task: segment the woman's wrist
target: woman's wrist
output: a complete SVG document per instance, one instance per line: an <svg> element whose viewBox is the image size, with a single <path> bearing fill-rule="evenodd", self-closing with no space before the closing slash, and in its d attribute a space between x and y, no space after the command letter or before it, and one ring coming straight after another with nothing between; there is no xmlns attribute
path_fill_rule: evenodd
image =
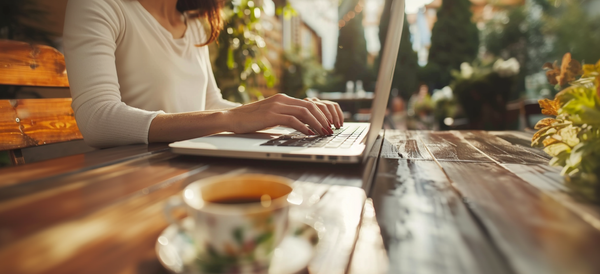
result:
<svg viewBox="0 0 600 274"><path fill-rule="evenodd" d="M221 111L216 111L201 119L206 119L210 121L214 124L214 129L216 132L214 133L223 132L233 132L235 131L233 115L232 114L229 110L219 110Z"/></svg>
<svg viewBox="0 0 600 274"><path fill-rule="evenodd" d="M195 138L232 130L229 120L224 111L204 111L170 114L160 114L155 117L151 123L148 135L149 142L169 142Z"/></svg>

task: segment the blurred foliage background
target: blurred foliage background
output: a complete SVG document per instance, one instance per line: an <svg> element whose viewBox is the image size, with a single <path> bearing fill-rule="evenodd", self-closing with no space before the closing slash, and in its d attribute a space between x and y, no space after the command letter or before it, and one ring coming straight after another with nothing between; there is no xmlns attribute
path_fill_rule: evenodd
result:
<svg viewBox="0 0 600 274"><path fill-rule="evenodd" d="M262 38L264 34L260 19L264 11L262 6L257 6L253 0L242 0L235 2L228 2L224 10L226 24L218 39L218 56L213 65L215 76L224 97L232 101L246 103L253 99L262 99L263 95L258 88L260 78L265 79L267 87L272 87L277 80L270 63L265 56L266 41Z"/></svg>

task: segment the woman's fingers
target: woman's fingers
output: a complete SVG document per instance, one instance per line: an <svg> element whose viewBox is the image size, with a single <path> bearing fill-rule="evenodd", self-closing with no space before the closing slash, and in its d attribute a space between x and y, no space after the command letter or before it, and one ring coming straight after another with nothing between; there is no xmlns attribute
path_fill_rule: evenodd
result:
<svg viewBox="0 0 600 274"><path fill-rule="evenodd" d="M284 95L275 95L271 97L277 102L292 106L296 106L303 107L309 111L320 123L321 125L317 130L321 128L326 129L327 134L333 134L330 124L327 119L327 118L316 105L312 102L305 101Z"/></svg>
<svg viewBox="0 0 600 274"><path fill-rule="evenodd" d="M319 102L314 102L316 105L326 117L329 123L333 125L334 125L334 118L327 106L326 104Z"/></svg>
<svg viewBox="0 0 600 274"><path fill-rule="evenodd" d="M302 122L297 118L291 115L279 114L274 117L276 118L275 119L276 123L280 125L284 125L290 127L307 135L314 135L314 132L313 132Z"/></svg>
<svg viewBox="0 0 600 274"><path fill-rule="evenodd" d="M244 105L225 112L230 117L232 132L241 133L251 132L277 125L288 126L308 135L321 134L326 135L333 134L331 127L332 122L338 128L344 120L340 118L341 110L337 104L329 101L306 101L293 98L282 94L276 95L261 101Z"/></svg>
<svg viewBox="0 0 600 274"><path fill-rule="evenodd" d="M300 106L288 105L280 103L274 103L274 111L281 114L288 115L295 117L304 123L307 124L314 129L318 131L317 133L324 134L322 135L327 135L332 133L330 128L322 127L320 120L319 122L315 116L306 108Z"/></svg>
<svg viewBox="0 0 600 274"><path fill-rule="evenodd" d="M335 125L334 120L335 122L334 115L338 115L334 112L333 114L330 110L327 105L316 98L305 98L306 101L309 101L315 103L317 106L326 117L331 125Z"/></svg>
<svg viewBox="0 0 600 274"><path fill-rule="evenodd" d="M335 127L339 129L342 126L342 122L339 117L334 104L331 104L323 103L328 109L329 112L332 113L332 120Z"/></svg>
<svg viewBox="0 0 600 274"><path fill-rule="evenodd" d="M339 120L340 122L340 127L343 126L344 120L344 114L341 108L338 103L332 102L331 102L335 109Z"/></svg>
<svg viewBox="0 0 600 274"><path fill-rule="evenodd" d="M322 106L326 107L326 111L323 111L334 125L336 128L340 128L343 124L344 118L343 112L340 107L338 103L326 100L321 100L317 98L306 98L306 100L311 101L319 105L324 105Z"/></svg>

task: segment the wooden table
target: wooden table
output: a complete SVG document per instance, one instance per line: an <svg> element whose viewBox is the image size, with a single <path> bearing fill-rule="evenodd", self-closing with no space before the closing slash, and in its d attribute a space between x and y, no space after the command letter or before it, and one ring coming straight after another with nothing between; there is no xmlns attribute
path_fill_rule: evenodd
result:
<svg viewBox="0 0 600 274"><path fill-rule="evenodd" d="M560 169L547 166L548 156L539 150L530 148L530 135L518 132L457 131L453 132L404 131L386 131L384 144L379 160L375 183L370 193L390 261L390 273L520 273L524 274L545 273L600 273L600 207L574 200L563 186Z"/></svg>
<svg viewBox="0 0 600 274"><path fill-rule="evenodd" d="M367 200L366 191L373 177L381 142L377 143L373 154L366 163L359 165L330 165L251 160L208 158L177 155L170 152L166 144L125 146L82 154L0 170L0 273L103 273L167 273L157 259L154 247L158 236L168 225L162 213L165 201L173 195L178 195L186 185L196 180L225 173L263 173L279 175L295 180L294 191L302 196L302 204L293 211L304 214L304 221L316 228L320 237L315 256L309 267L311 273L335 274L340 273L364 273L365 259L382 267L372 273L385 273L387 261L371 200Z"/></svg>
<svg viewBox="0 0 600 274"><path fill-rule="evenodd" d="M326 165L184 156L172 154L164 144L127 146L97 151L0 170L0 273L167 273L157 260L154 249L156 238L168 224L162 215L163 202L173 195L179 195L183 187L195 180L225 173L269 173L292 178L305 203L298 209L304 211L309 222L323 231L315 258L309 267L311 273L600 273L600 208L577 201L564 189L558 169L547 166L548 157L539 150L530 148L527 134L516 132L487 132L477 131L443 132L386 130L365 163L358 165Z"/></svg>

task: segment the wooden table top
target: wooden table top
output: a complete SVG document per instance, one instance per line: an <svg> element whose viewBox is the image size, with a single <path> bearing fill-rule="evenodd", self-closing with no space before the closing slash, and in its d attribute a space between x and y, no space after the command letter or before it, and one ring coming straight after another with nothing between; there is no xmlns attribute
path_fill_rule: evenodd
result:
<svg viewBox="0 0 600 274"><path fill-rule="evenodd" d="M167 273L157 260L154 248L157 237L169 225L161 213L165 201L195 180L226 173L263 173L279 175L292 179L306 202L299 207L311 225L321 227L322 234L315 257L308 268L311 273L600 273L599 247L600 241L600 207L575 200L564 187L558 169L547 165L549 158L540 150L529 148L528 134L517 132L449 131L443 132L386 130L365 163L358 165L332 165L183 156L171 153L165 144L128 146L102 150L0 170L0 273Z"/></svg>
<svg viewBox="0 0 600 274"><path fill-rule="evenodd" d="M375 210L389 258L391 273L600 273L600 208L574 199L563 185L559 168L548 166L549 157L539 150L530 148L530 135L518 132L457 131L450 132L404 131L387 130L374 185L369 196L373 198Z"/></svg>

